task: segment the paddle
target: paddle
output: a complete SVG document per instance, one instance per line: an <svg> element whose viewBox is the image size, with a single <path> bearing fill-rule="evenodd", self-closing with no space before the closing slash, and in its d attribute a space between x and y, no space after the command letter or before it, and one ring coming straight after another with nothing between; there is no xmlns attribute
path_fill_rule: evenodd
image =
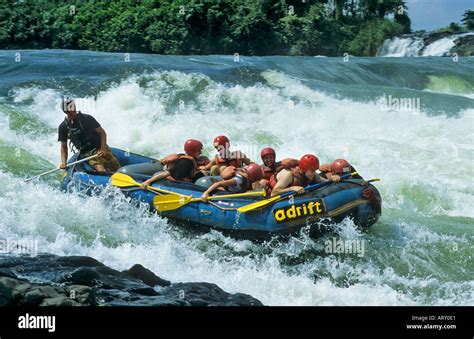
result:
<svg viewBox="0 0 474 339"><path fill-rule="evenodd" d="M189 203L193 202L202 201L201 198L194 198L191 196L184 196L186 195L179 196L159 195L154 197L154 204L155 208L159 211L166 211L178 209L183 206ZM212 196L207 199L211 200L219 200L231 198L235 198L251 196L265 196L266 194L265 190L257 192L251 192L235 194L222 195Z"/></svg>
<svg viewBox="0 0 474 339"><path fill-rule="evenodd" d="M238 212L247 212L256 209L264 207L276 201L292 195L296 194L296 191L289 191L271 198L260 201L255 202L248 205L243 206L237 209ZM328 185L334 182L330 180L320 183L306 186L303 191L308 191ZM341 176L340 179L342 180L358 173L353 171L352 173Z"/></svg>
<svg viewBox="0 0 474 339"><path fill-rule="evenodd" d="M53 169L35 176L27 179L26 178L25 182L28 182L34 179L36 179L48 174L55 172L62 169L59 167L54 169ZM71 166L77 164L90 160L98 156L97 154L90 156L74 162L66 164L66 168Z"/></svg>
<svg viewBox="0 0 474 339"><path fill-rule="evenodd" d="M133 186L141 186L141 184L137 182L131 177L128 175L121 173L116 173L111 176L111 183L112 185L117 187L122 188ZM185 197L184 195L174 192L156 188L151 186L147 186L146 188L151 191L160 193L176 195L177 196L181 196Z"/></svg>

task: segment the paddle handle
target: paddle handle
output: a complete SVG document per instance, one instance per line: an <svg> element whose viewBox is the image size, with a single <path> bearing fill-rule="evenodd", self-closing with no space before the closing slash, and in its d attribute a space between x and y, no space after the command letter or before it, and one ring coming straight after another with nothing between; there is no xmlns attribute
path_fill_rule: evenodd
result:
<svg viewBox="0 0 474 339"><path fill-rule="evenodd" d="M221 195L214 196L208 197L208 200L224 200L228 198L235 198L253 196L265 196L266 194L265 190L261 190L263 191L255 192L250 192L233 194ZM201 198L193 198L189 201L191 202L202 201Z"/></svg>
<svg viewBox="0 0 474 339"><path fill-rule="evenodd" d="M34 179L36 179L48 174L55 172L62 169L59 167L48 171L32 177L25 180L25 182L28 182ZM90 156L74 162L66 164L66 168L71 166L77 164L90 160L98 156L97 154Z"/></svg>
<svg viewBox="0 0 474 339"><path fill-rule="evenodd" d="M322 187L327 185L331 183L333 183L334 182L330 180L320 183L306 186L304 189L306 191L312 190L313 189ZM280 195L280 198L284 198L288 196L296 194L296 191L289 191L291 192L286 192ZM348 178L353 175L355 175L358 173L356 172L351 172L353 173L346 174L340 177L341 180Z"/></svg>
<svg viewBox="0 0 474 339"><path fill-rule="evenodd" d="M212 200L218 200L228 198L233 198L251 196L255 196L262 195L262 196L266 195L266 193L263 189L262 191L254 192L239 193L233 194L222 195L212 196L207 199Z"/></svg>

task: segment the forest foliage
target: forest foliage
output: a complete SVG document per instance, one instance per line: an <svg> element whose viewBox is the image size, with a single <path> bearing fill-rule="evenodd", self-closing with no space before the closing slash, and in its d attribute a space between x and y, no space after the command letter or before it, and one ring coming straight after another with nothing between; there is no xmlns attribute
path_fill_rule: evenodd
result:
<svg viewBox="0 0 474 339"><path fill-rule="evenodd" d="M401 0L68 0L13 0L0 3L0 49L39 49L44 48L67 49L84 49L97 51L154 53L165 54L231 54L238 53L244 55L317 55L336 56L346 53L362 56L373 56L386 38L410 32L410 22L405 1Z"/></svg>

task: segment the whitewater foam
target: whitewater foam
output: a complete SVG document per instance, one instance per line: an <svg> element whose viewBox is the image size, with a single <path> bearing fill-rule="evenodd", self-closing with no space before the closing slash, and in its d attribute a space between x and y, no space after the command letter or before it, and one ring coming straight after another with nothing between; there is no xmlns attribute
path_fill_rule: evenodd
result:
<svg viewBox="0 0 474 339"><path fill-rule="evenodd" d="M110 145L157 157L181 150L183 141L190 137L202 140L209 155L213 155L212 140L216 134L229 134L233 149L245 148L256 151L248 156L258 160L258 150L265 146L275 146L279 157L297 157L304 153L316 153L324 163L342 156L348 158L366 178L381 177L382 181L376 184L384 198L384 213L380 222L370 231L362 232L348 219L334 226L330 238L366 240L365 256L361 258L324 253L324 239L312 240L304 233L285 242L275 240L262 244L232 239L216 231L203 234L188 234L159 216L148 212L144 206L137 208L113 188L98 196L86 197L76 192L66 194L42 180L27 185L13 173L0 172L0 236L11 239L32 238L38 240L38 251L61 255L89 255L116 269L127 269L138 262L166 279L174 281L207 281L215 283L227 291L248 293L269 305L363 305L474 304L471 281L455 281L455 272L446 273L447 279L434 275L434 271L446 258L431 250L430 245L443 251L443 244L458 243L462 251L473 243L469 234L453 234L430 222L439 216L449 219L454 217L473 218L474 190L472 176L474 110L466 109L456 118L429 115L422 109L418 112L383 111L376 101L357 102L312 89L296 79L279 72L263 72L265 82L248 86L223 84L212 80L207 76L174 71L135 75L113 84L95 97L78 97L78 108L94 115L107 131ZM64 95L57 90L32 87L12 91L13 103L54 130L64 117L56 102ZM8 120L0 109L2 138L55 164L59 159L59 147L55 130L34 137L9 128ZM459 260L458 254L449 252L453 260Z"/></svg>

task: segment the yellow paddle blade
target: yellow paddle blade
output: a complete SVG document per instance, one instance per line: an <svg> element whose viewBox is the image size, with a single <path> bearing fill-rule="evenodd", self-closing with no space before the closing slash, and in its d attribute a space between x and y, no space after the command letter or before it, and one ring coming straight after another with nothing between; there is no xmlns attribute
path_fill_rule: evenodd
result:
<svg viewBox="0 0 474 339"><path fill-rule="evenodd" d="M248 205L243 206L237 209L238 212L248 212L248 211L256 209L261 208L281 198L279 195L265 200L259 201L256 202Z"/></svg>
<svg viewBox="0 0 474 339"><path fill-rule="evenodd" d="M133 178L128 175L121 173L116 173L112 175L111 179L111 183L113 186L120 187L139 186L140 186L140 184L136 182Z"/></svg>
<svg viewBox="0 0 474 339"><path fill-rule="evenodd" d="M156 195L153 200L154 206L157 211L165 211L174 210L179 208L194 200L200 200L199 198L194 198L194 199L190 196L180 195L181 196L173 195Z"/></svg>

